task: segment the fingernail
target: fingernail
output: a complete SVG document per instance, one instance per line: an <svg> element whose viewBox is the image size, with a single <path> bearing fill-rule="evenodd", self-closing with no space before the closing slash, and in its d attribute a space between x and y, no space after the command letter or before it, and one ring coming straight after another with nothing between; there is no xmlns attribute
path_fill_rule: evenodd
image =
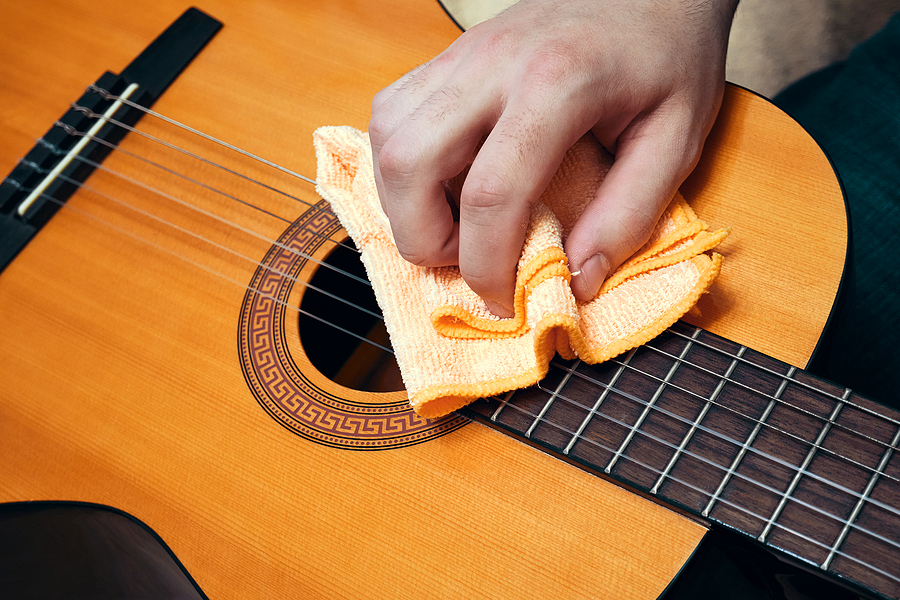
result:
<svg viewBox="0 0 900 600"><path fill-rule="evenodd" d="M509 318L514 315L514 311L505 305L504 304L485 299L484 302L491 313L501 318Z"/></svg>
<svg viewBox="0 0 900 600"><path fill-rule="evenodd" d="M609 262L603 254L596 254L586 260L578 271L580 276L572 279L572 288L577 300L582 301L588 301L594 298L597 294L609 271Z"/></svg>

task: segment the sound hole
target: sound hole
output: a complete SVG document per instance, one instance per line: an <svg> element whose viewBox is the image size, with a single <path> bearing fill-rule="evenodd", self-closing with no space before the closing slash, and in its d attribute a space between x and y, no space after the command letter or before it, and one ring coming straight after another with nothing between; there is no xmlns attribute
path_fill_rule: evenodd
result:
<svg viewBox="0 0 900 600"><path fill-rule="evenodd" d="M366 273L358 254L349 239L345 241L347 247L337 246L324 261L333 268L319 266L302 298L299 321L300 337L309 360L324 375L333 381L351 389L374 392L386 392L404 389L394 354L379 347L390 348L390 343L372 287L349 277L348 273L365 280ZM361 309L376 313L377 318Z"/></svg>

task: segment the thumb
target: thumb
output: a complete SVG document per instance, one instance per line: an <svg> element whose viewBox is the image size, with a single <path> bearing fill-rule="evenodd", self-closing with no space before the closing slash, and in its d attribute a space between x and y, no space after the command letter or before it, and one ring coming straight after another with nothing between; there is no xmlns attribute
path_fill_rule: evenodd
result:
<svg viewBox="0 0 900 600"><path fill-rule="evenodd" d="M575 224L566 241L565 248L573 274L572 289L577 301L588 301L595 297L603 282L615 269L643 246L653 231L659 218L673 197L677 189L696 164L703 141L689 141L687 137L671 131L654 132L646 129L639 133L621 136L614 163L595 195Z"/></svg>

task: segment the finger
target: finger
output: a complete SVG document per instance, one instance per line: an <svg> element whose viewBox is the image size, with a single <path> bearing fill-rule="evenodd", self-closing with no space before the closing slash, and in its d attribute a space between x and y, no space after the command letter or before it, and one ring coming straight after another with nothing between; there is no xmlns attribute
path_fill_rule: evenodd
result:
<svg viewBox="0 0 900 600"><path fill-rule="evenodd" d="M424 266L440 266L458 263L458 230L446 193L445 182L459 174L472 162L476 149L495 118L496 110L489 100L490 96L462 92L455 82L451 80L417 107L411 116L398 127L377 151L373 146L373 160L376 164L376 183L382 205L390 221L396 245L402 256L411 262Z"/></svg>
<svg viewBox="0 0 900 600"><path fill-rule="evenodd" d="M532 205L538 199L557 169L565 153L586 128L575 118L562 124L553 122L553 117L561 108L557 105L538 106L524 97L521 102L508 106L478 153L464 184L460 201L459 262L461 272L468 285L483 298L491 311L500 316L512 316L516 269L522 250Z"/></svg>
<svg viewBox="0 0 900 600"><path fill-rule="evenodd" d="M593 298L608 275L644 245L675 192L696 163L702 144L702 139L685 119L668 119L663 112L626 130L619 139L614 163L591 203L585 209L566 240L566 253L573 273L572 290L578 301L587 301Z"/></svg>
<svg viewBox="0 0 900 600"><path fill-rule="evenodd" d="M429 61L411 70L377 93L373 98L369 131L376 146L380 148L380 142L387 139L399 126L402 122L413 114L416 110L420 106L449 80L460 66L463 57L459 47L461 38L443 52Z"/></svg>

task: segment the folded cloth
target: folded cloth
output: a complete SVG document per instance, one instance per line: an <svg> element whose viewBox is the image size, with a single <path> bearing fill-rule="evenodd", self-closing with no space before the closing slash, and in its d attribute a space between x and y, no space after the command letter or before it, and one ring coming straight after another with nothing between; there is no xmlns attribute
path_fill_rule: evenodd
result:
<svg viewBox="0 0 900 600"><path fill-rule="evenodd" d="M328 201L358 248L379 304L412 407L421 417L440 417L476 399L531 385L543 378L555 353L590 363L601 362L651 340L691 309L719 272L722 256L705 254L728 235L725 230L711 232L677 193L645 246L608 278L595 298L587 303L576 302L569 285L572 276L562 247L569 232L610 167L612 158L590 134L583 137L567 154L540 201L534 204L523 250L518 266L513 318L497 318L463 280L457 267L423 268L405 261L396 249L389 222L378 201L368 135L348 127L323 127L315 132L318 192Z"/></svg>

